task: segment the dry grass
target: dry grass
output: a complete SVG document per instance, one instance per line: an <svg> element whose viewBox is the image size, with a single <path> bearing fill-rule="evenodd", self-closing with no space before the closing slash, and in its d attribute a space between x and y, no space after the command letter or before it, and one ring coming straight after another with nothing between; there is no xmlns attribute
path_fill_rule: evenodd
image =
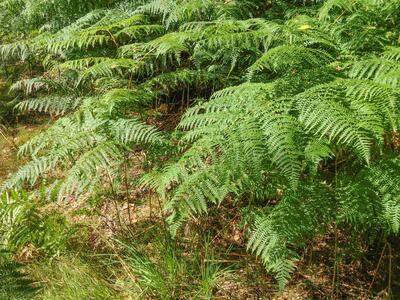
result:
<svg viewBox="0 0 400 300"><path fill-rule="evenodd" d="M48 126L47 122L42 122L38 124L21 124L14 128L7 128L3 126L0 127L0 184L9 176L14 172L24 163L23 159L17 157L17 147L25 142Z"/></svg>

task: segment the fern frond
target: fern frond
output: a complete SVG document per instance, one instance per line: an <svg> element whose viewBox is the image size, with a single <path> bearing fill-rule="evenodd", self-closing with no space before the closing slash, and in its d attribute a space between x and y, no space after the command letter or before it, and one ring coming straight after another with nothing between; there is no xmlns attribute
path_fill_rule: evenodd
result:
<svg viewBox="0 0 400 300"><path fill-rule="evenodd" d="M351 78L356 78L360 79L363 78L375 80L379 82L381 78L382 78L386 75L391 72L399 69L399 65L398 63L381 58L372 59L356 62L353 66L349 74Z"/></svg>
<svg viewBox="0 0 400 300"><path fill-rule="evenodd" d="M327 188L323 186L315 186L303 190L298 195L287 195L282 198L278 204L274 207L269 215L262 215L257 218L252 231L251 237L248 242L248 248L262 259L267 269L276 274L279 285L282 289L287 283L291 274L295 268L295 263L298 258L297 254L288 247L292 246L301 247L307 237L311 237L320 232L324 232L333 217L331 210L333 206L333 199L327 194L319 194L323 191L327 192Z"/></svg>
<svg viewBox="0 0 400 300"><path fill-rule="evenodd" d="M383 199L383 207L382 216L385 221L389 224L390 230L393 234L398 234L400 229L400 200L398 196L385 195Z"/></svg>
<svg viewBox="0 0 400 300"><path fill-rule="evenodd" d="M1 188L1 192L15 187L22 186L27 181L32 187L36 183L39 178L44 176L48 172L53 170L58 162L58 157L40 157L42 158L35 159L31 161L27 164L22 167L14 174L8 179L4 183Z"/></svg>
<svg viewBox="0 0 400 300"><path fill-rule="evenodd" d="M119 165L120 158L123 156L117 144L110 142L105 142L97 145L97 146L83 154L75 163L69 172L60 188L59 197L60 198L71 195L75 195L77 196L84 192L90 192L96 185L96 184L101 182L99 172L103 171L108 172L115 166Z"/></svg>
<svg viewBox="0 0 400 300"><path fill-rule="evenodd" d="M69 110L73 110L82 101L73 97L63 96L44 96L46 97L33 98L22 101L18 103L15 107L20 110L27 111L33 111L51 113L57 115L62 115L66 114Z"/></svg>
<svg viewBox="0 0 400 300"><path fill-rule="evenodd" d="M355 102L366 102L377 106L374 109L374 114L383 116L382 117L380 124L389 124L389 126L384 126L387 131L397 131L399 124L397 119L398 113L398 95L390 86L367 80L348 80L343 82L347 87L346 96L355 99Z"/></svg>
<svg viewBox="0 0 400 300"><path fill-rule="evenodd" d="M299 119L304 125L307 130L317 136L321 137L326 136L330 141L335 140L339 143L347 144L368 163L370 160L370 148L372 143L372 139L369 125L379 123L374 114L367 113L363 116L367 120L360 120L360 115L356 115L360 107L353 107L354 111L343 103L343 93L343 87L337 83L320 85L306 91L296 96L299 113Z"/></svg>
<svg viewBox="0 0 400 300"><path fill-rule="evenodd" d="M117 38L128 37L131 39L137 40L141 40L145 37L153 36L156 35L160 35L165 32L165 30L164 26L155 24L150 24L152 25L138 25L126 27L115 34L116 39Z"/></svg>
<svg viewBox="0 0 400 300"><path fill-rule="evenodd" d="M73 48L84 49L94 48L98 46L102 46L107 44L111 42L112 38L109 36L101 34L94 34L91 32L84 32L86 33L75 34L67 38L61 39L55 39L48 43L47 49L50 53L54 53L56 54L61 53L66 50Z"/></svg>
<svg viewBox="0 0 400 300"><path fill-rule="evenodd" d="M339 9L341 13L354 11L353 10L358 1L350 0L349 1L343 0L329 0L324 3L319 12L319 16L321 19L325 19L330 16L332 10L335 9Z"/></svg>
<svg viewBox="0 0 400 300"><path fill-rule="evenodd" d="M122 75L124 70L128 72L133 73L138 69L139 63L133 59L125 58L115 58L117 59L109 58L104 58L100 62L96 63L92 66L82 72L82 76L86 77L89 76L92 78L105 77L111 77L114 75L118 74Z"/></svg>
<svg viewBox="0 0 400 300"><path fill-rule="evenodd" d="M164 144L165 141L161 133L153 126L148 125L141 122L135 119L119 119L111 123L111 127L114 132L118 140L125 144L133 143L142 144L140 143L159 144Z"/></svg>
<svg viewBox="0 0 400 300"><path fill-rule="evenodd" d="M267 139L268 151L270 153L272 162L276 164L281 173L289 178L292 186L296 187L298 182L298 178L300 174L301 164L299 146L296 142L296 137L299 133L299 125L296 119L283 110L277 108L272 114L260 115L262 119L262 128Z"/></svg>
<svg viewBox="0 0 400 300"><path fill-rule="evenodd" d="M78 19L69 25L61 29L62 34L63 33L70 32L76 32L80 30L84 29L94 24L102 19L109 11L110 10L104 9L96 9Z"/></svg>
<svg viewBox="0 0 400 300"><path fill-rule="evenodd" d="M386 50L386 51L382 53L382 57L391 61L400 61L400 47L391 47Z"/></svg>
<svg viewBox="0 0 400 300"><path fill-rule="evenodd" d="M30 54L31 54L30 41L18 41L20 42L16 42L8 44L4 44L0 45L0 55L1 59L6 61L8 60L19 59L23 61L27 59Z"/></svg>
<svg viewBox="0 0 400 300"><path fill-rule="evenodd" d="M163 0L153 0L148 3L138 7L137 10L138 13L145 13L153 15L161 15L163 22L171 12L175 9L177 9L178 4L176 1L168 0L167 1Z"/></svg>
<svg viewBox="0 0 400 300"><path fill-rule="evenodd" d="M52 82L43 78L32 78L28 79L20 80L16 82L10 87L10 91L17 92L17 91L21 91L27 95L30 95L35 93L39 91L49 91Z"/></svg>
<svg viewBox="0 0 400 300"><path fill-rule="evenodd" d="M398 234L400 226L400 203L398 197L399 186L400 182L397 175L400 169L400 164L398 158L394 158L376 162L373 166L362 170L356 177L343 177L347 180L342 182L343 187L341 190L341 208L339 217L361 231L374 231L382 228L391 233Z"/></svg>
<svg viewBox="0 0 400 300"><path fill-rule="evenodd" d="M298 68L308 68L321 66L327 64L333 60L332 56L323 50L292 46L280 46L272 49L267 52L252 65L249 69L250 72L258 72L264 69L270 70L274 72L281 72Z"/></svg>
<svg viewBox="0 0 400 300"><path fill-rule="evenodd" d="M134 108L138 110L142 107L145 106L155 99L158 94L156 92L152 92L145 89L138 89L118 88L109 91L98 100L96 104L96 107L99 113L106 113L110 115L127 109L128 108Z"/></svg>
<svg viewBox="0 0 400 300"><path fill-rule="evenodd" d="M73 60L69 60L54 66L53 69L68 70L66 69L77 70L83 70L87 68L96 64L99 64L110 59L107 57L87 57L85 58L81 58Z"/></svg>

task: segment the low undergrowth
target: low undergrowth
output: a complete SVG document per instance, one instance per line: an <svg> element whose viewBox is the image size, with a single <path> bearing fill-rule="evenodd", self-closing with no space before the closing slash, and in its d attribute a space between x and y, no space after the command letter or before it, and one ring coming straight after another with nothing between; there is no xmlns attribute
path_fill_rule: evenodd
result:
<svg viewBox="0 0 400 300"><path fill-rule="evenodd" d="M2 273L7 279L0 292L11 298L66 299L168 299L361 298L378 297L395 298L399 295L397 241L400 230L400 32L400 0L0 0L0 246Z"/></svg>

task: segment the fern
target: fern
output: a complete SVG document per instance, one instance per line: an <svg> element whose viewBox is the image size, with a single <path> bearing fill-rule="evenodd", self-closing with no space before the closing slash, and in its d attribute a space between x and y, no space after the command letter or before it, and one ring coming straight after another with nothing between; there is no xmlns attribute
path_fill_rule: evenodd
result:
<svg viewBox="0 0 400 300"><path fill-rule="evenodd" d="M274 72L278 72L287 71L288 68L305 67L313 67L320 66L329 62L332 61L332 57L327 53L321 50L315 49L303 48L291 46L284 46L280 47L276 47L270 50L266 53L259 59L249 68L250 72L255 72L260 71L264 69L268 69Z"/></svg>
<svg viewBox="0 0 400 300"><path fill-rule="evenodd" d="M265 216L259 216L255 223L251 238L248 243L248 247L260 257L268 269L277 274L277 279L280 286L284 288L290 277L290 273L294 271L295 267L294 263L298 258L297 253L288 247L293 246L299 247L303 246L306 239L326 230L329 223L334 217L333 213L334 201L327 192L327 187L321 186L303 188L297 195L287 195L282 198L277 206L273 208L270 214Z"/></svg>
<svg viewBox="0 0 400 300"><path fill-rule="evenodd" d="M59 198L60 197L71 195L79 195L86 191L89 192L98 184L102 182L97 174L102 171L110 172L110 171L114 166L115 162L119 161L122 154L115 143L105 142L106 143L101 143L81 156L70 170L63 183L60 188Z"/></svg>
<svg viewBox="0 0 400 300"><path fill-rule="evenodd" d="M46 97L42 97L34 99L29 99L19 102L15 107L21 110L34 111L50 113L57 115L62 115L66 114L70 110L72 110L77 107L79 103L79 99L75 99L70 97L65 97L50 96Z"/></svg>
<svg viewBox="0 0 400 300"><path fill-rule="evenodd" d="M377 230L377 224L388 232L396 234L399 232L399 203L397 194L398 186L398 181L396 175L399 168L399 162L397 158L393 158L376 162L374 165L367 169L361 170L354 180L350 181L346 174L342 174L341 210L339 215L342 220L351 224L356 227L361 231L373 230Z"/></svg>
<svg viewBox="0 0 400 300"><path fill-rule="evenodd" d="M161 144L166 142L160 133L155 127L143 124L143 123L137 120L131 119L120 119L110 124L112 129L115 133L115 136L124 144L133 143L140 143Z"/></svg>
<svg viewBox="0 0 400 300"><path fill-rule="evenodd" d="M298 99L297 103L300 114L299 119L304 125L307 130L312 131L317 135L321 136L327 136L329 140L337 140L337 142L346 144L352 148L368 163L370 159L370 155L371 137L368 133L368 126L377 122L374 115L367 112L364 116L366 120L359 119L360 116L353 115L352 110L340 102L340 95L342 86L335 83L326 85L318 86L298 95Z"/></svg>
<svg viewBox="0 0 400 300"><path fill-rule="evenodd" d="M11 0L0 2L0 62L3 72L12 83L11 92L19 112L34 111L60 117L51 126L20 147L19 155L29 161L3 183L3 190L24 187L34 190L41 184L47 185L49 194L56 193L59 200L102 194L111 186L115 197L122 192L120 181L135 182L126 168L138 162L129 158L140 151L146 171L139 184L157 191L163 202L171 232L180 236L182 226L196 214L210 214L229 200L246 205L253 211L260 211L251 230L248 246L276 276L281 288L287 283L299 257L298 251L312 238L325 232L334 221L339 226L349 226L357 233L384 231L386 235L399 233L400 223L397 172L399 114L400 52L398 47L399 25L399 0L384 0L273 1L273 6L267 1L156 0L142 1L44 1ZM144 267L138 277L163 284L153 265L135 255L132 265Z"/></svg>
<svg viewBox="0 0 400 300"><path fill-rule="evenodd" d="M64 250L68 241L74 233L74 228L69 226L63 217L55 212L49 213L42 213L39 208L41 204L34 200L32 196L22 192L13 192L11 193L2 193L0 200L0 214L1 218L0 227L1 236L0 243L0 249L15 253L30 245L34 247L38 250L48 254L55 255Z"/></svg>

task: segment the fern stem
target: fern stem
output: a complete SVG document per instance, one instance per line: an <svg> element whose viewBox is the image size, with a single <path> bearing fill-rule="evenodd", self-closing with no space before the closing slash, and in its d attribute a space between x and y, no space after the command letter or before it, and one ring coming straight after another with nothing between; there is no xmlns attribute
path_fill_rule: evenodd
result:
<svg viewBox="0 0 400 300"><path fill-rule="evenodd" d="M337 220L335 220L334 229L335 240L334 241L334 266L332 282L332 298L334 298L334 294L337 298L338 294L338 290L339 286L338 287L339 282L338 280L339 274L339 270L337 258L338 254L338 233ZM335 200L336 212L337 210L337 202L338 204L336 193L338 186L337 173L338 161L338 157L339 156L335 155L335 167L334 171L335 171L334 177L335 189Z"/></svg>
<svg viewBox="0 0 400 300"><path fill-rule="evenodd" d="M388 277L388 295L389 299L391 298L392 290L391 291L392 279L392 248L390 242L386 242L388 246L389 259L388 272L389 272Z"/></svg>
<svg viewBox="0 0 400 300"><path fill-rule="evenodd" d="M111 176L109 172L109 170L107 170L107 175L109 179L110 183L110 186L112 193L114 196L112 199L112 201L114 204L116 211L118 222L121 229L122 227L122 221L119 209L117 200L118 196L114 188L113 181Z"/></svg>
<svg viewBox="0 0 400 300"><path fill-rule="evenodd" d="M338 240L338 231L337 224L335 221L334 229L335 235L334 248L334 260L333 275L331 289L332 289L331 294L332 299L337 297L338 293L338 264L337 260Z"/></svg>
<svg viewBox="0 0 400 300"><path fill-rule="evenodd" d="M378 261L377 265L374 271L374 275L372 280L369 286L368 291L370 292L374 283L375 280L380 266L387 246L387 243L385 242L384 246L381 252L380 257Z"/></svg>
<svg viewBox="0 0 400 300"><path fill-rule="evenodd" d="M7 137L1 128L0 129L0 135L4 138L6 142L10 144L15 150L18 150L18 147L13 140L7 138Z"/></svg>
<svg viewBox="0 0 400 300"><path fill-rule="evenodd" d="M126 198L127 206L129 222L129 225L132 225L132 220L130 202L129 186L128 179L128 175L127 154L125 154L124 157L124 179Z"/></svg>
<svg viewBox="0 0 400 300"><path fill-rule="evenodd" d="M113 34L112 34L108 29L107 32L110 36L114 44L118 49L119 45Z"/></svg>

